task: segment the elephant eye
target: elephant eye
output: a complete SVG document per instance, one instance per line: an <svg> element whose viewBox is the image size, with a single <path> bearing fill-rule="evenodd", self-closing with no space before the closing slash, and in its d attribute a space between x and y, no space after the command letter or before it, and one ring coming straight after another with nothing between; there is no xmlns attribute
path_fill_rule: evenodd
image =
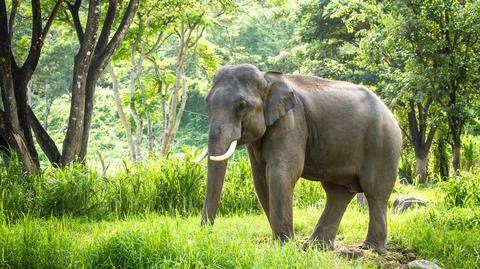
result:
<svg viewBox="0 0 480 269"><path fill-rule="evenodd" d="M246 109L249 105L247 101L243 99L241 99L238 104L236 108L237 112L241 113L242 112Z"/></svg>

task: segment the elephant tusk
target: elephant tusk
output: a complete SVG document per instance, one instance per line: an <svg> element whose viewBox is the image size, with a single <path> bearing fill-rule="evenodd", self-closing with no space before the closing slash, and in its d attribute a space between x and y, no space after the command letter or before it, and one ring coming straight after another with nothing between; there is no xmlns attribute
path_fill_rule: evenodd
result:
<svg viewBox="0 0 480 269"><path fill-rule="evenodd" d="M193 163L197 164L198 163L199 163L207 156L208 152L208 147L206 147L198 157L194 160L193 159Z"/></svg>
<svg viewBox="0 0 480 269"><path fill-rule="evenodd" d="M210 160L217 161L222 161L227 159L232 155L235 150L237 144L237 140L234 140L231 144L227 151L227 152L222 155L218 156L209 156Z"/></svg>

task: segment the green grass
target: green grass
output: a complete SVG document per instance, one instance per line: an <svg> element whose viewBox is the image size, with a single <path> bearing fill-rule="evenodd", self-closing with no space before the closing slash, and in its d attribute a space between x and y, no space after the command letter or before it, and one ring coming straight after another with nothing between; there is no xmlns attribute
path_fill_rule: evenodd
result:
<svg viewBox="0 0 480 269"><path fill-rule="evenodd" d="M102 268L120 267L125 268L155 267L174 268L289 268L295 267L306 268L323 266L330 267L350 267L351 262L334 256L330 253L313 250L300 251L294 241L282 246L269 241L271 231L264 216L258 215L235 216L226 218L220 217L212 229L200 229L198 216L183 218L176 216L162 216L150 214L140 217L130 217L122 220L94 222L83 219L63 217L46 220L28 218L17 224L10 224L1 226L0 241L2 246L2 254L0 260L0 267L31 268L65 268L69 267Z"/></svg>
<svg viewBox="0 0 480 269"><path fill-rule="evenodd" d="M436 261L447 268L480 268L480 187L480 172L461 172L447 181L421 186L396 186L389 202L390 208L395 198L405 196L426 200L430 206L401 213L389 209L389 252L382 257L368 250L364 259L353 261L336 255L332 252L313 248L302 251L298 246L312 231L324 207L325 195L319 183L303 180L298 181L294 195L294 217L295 241L282 245L271 241L270 227L256 200L248 160L237 154L229 164L218 216L214 227L200 230L200 214L204 196L206 164L193 165L191 152L187 149L184 156L145 161L136 166L126 163L113 174L104 177L88 167L73 165L60 169L47 168L37 176L25 175L14 159L8 167L0 167L0 268L262 268L363 268L396 267L407 261L406 253L413 251L417 257ZM367 233L368 211L357 206L355 201L350 204L338 232L337 248L343 246L351 248L359 246Z"/></svg>
<svg viewBox="0 0 480 269"><path fill-rule="evenodd" d="M303 251L298 246L311 232L324 206L309 206L305 208L294 208L295 241L282 245L271 241L271 231L265 216L259 213L255 213L219 216L214 226L207 229L200 229L200 217L196 214L188 216L149 213L108 220L98 220L86 217L61 216L44 219L26 216L13 222L0 217L0 267L13 268L170 268L342 268L362 267L367 268L394 266L403 258L398 249L412 249L418 257L433 260L448 268L480 268L480 239L477 234L480 229L480 212L478 208L445 208L437 199L441 196L430 188L423 188L398 186L391 199L407 194L429 200L431 206L402 213L389 212L389 253L383 257L368 251L364 261L353 261L336 255L332 252L313 248ZM367 232L368 212L352 202L345 215L337 236L337 245L354 246L360 245Z"/></svg>

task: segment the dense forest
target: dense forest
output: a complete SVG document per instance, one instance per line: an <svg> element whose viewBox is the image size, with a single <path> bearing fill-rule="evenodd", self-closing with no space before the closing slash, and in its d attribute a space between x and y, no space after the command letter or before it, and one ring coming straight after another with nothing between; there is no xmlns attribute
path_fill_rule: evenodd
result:
<svg viewBox="0 0 480 269"><path fill-rule="evenodd" d="M0 153L3 161L0 165L0 267L12 268L121 267L184 267L328 268L335 267L414 268L411 262L425 259L447 268L479 268L480 189L480 0L409 0L405 1L333 0L211 0L207 1L151 0L0 0ZM340 227L334 252L312 247L303 251L293 242L281 245L270 242L269 225L256 198L246 151L240 147L229 164L219 211L221 217L211 233L200 228L200 217L205 191L207 164L191 162L208 143L208 117L205 100L215 74L223 65L252 64L261 70L316 76L332 80L348 81L365 86L379 96L397 119L403 138L397 183L390 199L388 252L382 256L369 250L357 257L355 248L365 235L369 213L362 203L351 203ZM297 243L306 239L325 204L326 196L320 184L301 180L294 189L294 227ZM401 212L393 209L395 198L420 198L425 206ZM341 248L351 251L344 259Z"/></svg>

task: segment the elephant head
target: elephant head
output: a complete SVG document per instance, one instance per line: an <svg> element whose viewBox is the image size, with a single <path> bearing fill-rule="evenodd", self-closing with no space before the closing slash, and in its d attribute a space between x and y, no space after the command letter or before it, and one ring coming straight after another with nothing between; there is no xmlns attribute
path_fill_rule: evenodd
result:
<svg viewBox="0 0 480 269"><path fill-rule="evenodd" d="M228 159L233 153L237 144L241 145L251 143L261 139L269 126L273 124L295 106L296 100L292 89L284 79L282 73L274 72L262 72L252 65L243 64L235 66L227 66L220 69L214 77L211 89L206 98L206 105L208 113L209 123L208 148L195 162L198 162L209 154L206 196L203 209L202 224L209 222L213 224L218 206L225 175Z"/></svg>

